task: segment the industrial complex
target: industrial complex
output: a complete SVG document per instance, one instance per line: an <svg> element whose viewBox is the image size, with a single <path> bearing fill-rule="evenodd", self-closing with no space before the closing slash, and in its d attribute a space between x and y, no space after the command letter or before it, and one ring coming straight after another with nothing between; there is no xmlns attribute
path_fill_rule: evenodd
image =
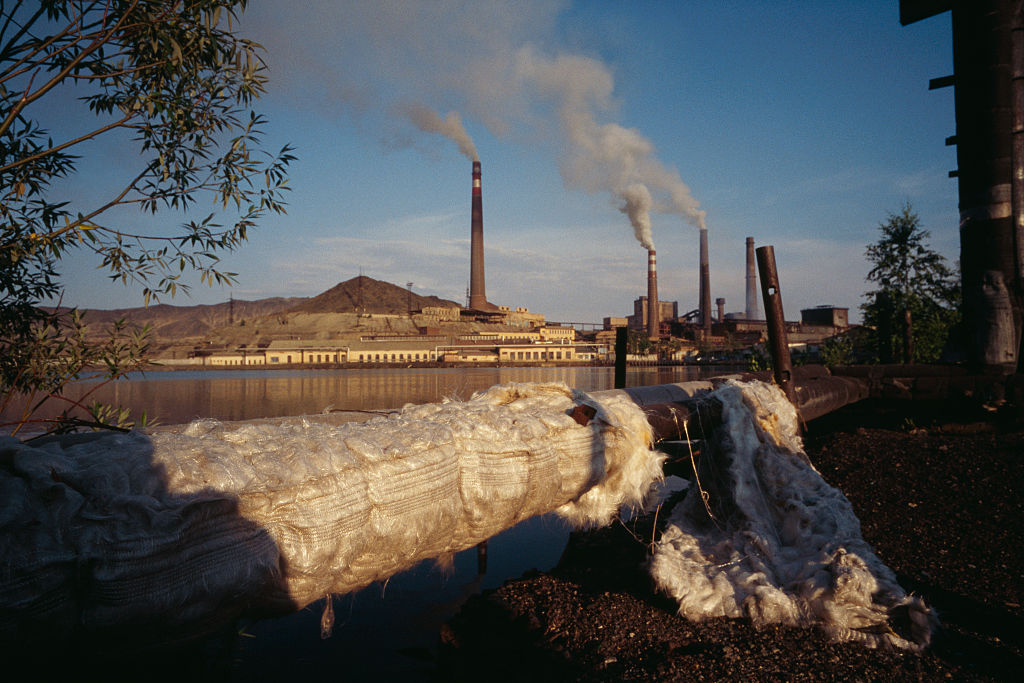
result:
<svg viewBox="0 0 1024 683"><path fill-rule="evenodd" d="M218 366L262 366L267 367L352 365L589 363L614 361L615 329L625 327L647 342L630 356L630 361L647 363L701 361L719 349L735 353L764 343L767 333L766 323L759 313L753 237L746 238L746 297L744 313L725 313L725 300L717 297L713 311L706 228L700 229L699 298L697 308L681 314L678 302L659 299L656 250L648 249L646 281L648 290L634 301L633 314L623 317L607 316L599 327L547 322L544 315L519 307L496 305L487 299L485 278L481 162L472 161L469 286L465 305L434 305L410 308L402 313L352 312L347 322L338 317L333 329L304 334L297 320L288 329L267 335L265 323L261 339L237 343L205 344L161 361L165 363ZM849 329L848 309L830 306L801 310L801 321L785 323L791 345L815 345ZM361 276L358 280L361 301L364 281L377 282ZM289 318L277 315L279 322Z"/></svg>

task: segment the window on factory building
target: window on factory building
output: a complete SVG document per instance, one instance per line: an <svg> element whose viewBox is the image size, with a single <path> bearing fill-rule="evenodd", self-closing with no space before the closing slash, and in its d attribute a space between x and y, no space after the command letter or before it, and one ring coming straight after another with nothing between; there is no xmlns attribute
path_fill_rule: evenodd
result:
<svg viewBox="0 0 1024 683"><path fill-rule="evenodd" d="M290 364L291 362L292 364L292 357L291 355L287 355L286 358L286 362Z"/></svg>

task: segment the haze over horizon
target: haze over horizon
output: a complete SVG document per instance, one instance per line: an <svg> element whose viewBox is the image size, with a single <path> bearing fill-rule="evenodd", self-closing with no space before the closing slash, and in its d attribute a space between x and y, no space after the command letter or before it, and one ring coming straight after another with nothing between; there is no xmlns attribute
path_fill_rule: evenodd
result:
<svg viewBox="0 0 1024 683"><path fill-rule="evenodd" d="M360 274L402 286L412 281L414 293L464 302L469 276L471 158L481 159L488 300L497 304L526 307L553 320L589 322L632 313L632 300L646 294L646 243L658 250L660 299L679 301L680 313L697 308L698 227L708 227L712 298L725 297L727 312L744 309L745 237L775 248L787 319L799 318L799 309L824 304L848 307L855 321L866 285L865 246L877 238L877 225L909 202L932 235L931 244L953 264L959 251L955 148L943 144L955 131L952 90L928 91L928 80L953 71L949 12L906 27L899 26L897 1L737 3L444 2L314 2L298 6L277 2L253 3L243 17L240 33L265 45L270 81L255 109L268 117L264 148L296 147L287 215L266 217L238 252L223 255L223 268L239 274L233 289L194 284L191 297L161 300L177 305L272 297L313 296ZM82 253L66 262L64 304L104 309L142 306L141 289L114 284ZM82 147L81 174L65 184L72 202L102 193L104 176L129 174L137 156L101 141ZM119 226L166 230L185 221L181 214L118 212ZM49 127L77 130L82 114L68 111ZM204 216L212 209L200 202L194 213Z"/></svg>

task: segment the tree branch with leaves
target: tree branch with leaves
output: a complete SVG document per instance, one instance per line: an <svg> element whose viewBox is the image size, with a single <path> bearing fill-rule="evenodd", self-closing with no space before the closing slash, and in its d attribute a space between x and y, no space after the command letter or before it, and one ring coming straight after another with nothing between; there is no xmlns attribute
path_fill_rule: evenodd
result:
<svg viewBox="0 0 1024 683"><path fill-rule="evenodd" d="M81 358L90 358L68 313L42 308L41 302L61 299L61 259L78 250L92 251L111 279L140 286L144 304L189 288L181 279L186 272L198 273L203 284L232 284L236 274L220 270L219 254L239 248L261 216L284 212L288 165L295 159L287 144L274 155L260 149L265 119L250 107L265 90L266 70L260 46L234 30L247 0L44 0L37 2L3 2L0 20L0 378L6 403L11 392L51 391L54 386L26 369L35 367L34 347L76 345ZM138 152L138 167L128 171L109 196L94 198L94 205L75 206L55 189L56 181L76 175L84 143L101 138ZM42 127L49 101L72 96L95 117L96 125L85 131L50 131ZM146 216L167 210L180 211L185 219L176 231L154 234ZM141 211L128 229L110 219L112 208L134 206ZM115 375L139 364L140 358L125 358L108 370ZM81 368L62 366L66 379L79 376ZM215 208L192 217L204 199ZM220 223L218 211L231 219Z"/></svg>

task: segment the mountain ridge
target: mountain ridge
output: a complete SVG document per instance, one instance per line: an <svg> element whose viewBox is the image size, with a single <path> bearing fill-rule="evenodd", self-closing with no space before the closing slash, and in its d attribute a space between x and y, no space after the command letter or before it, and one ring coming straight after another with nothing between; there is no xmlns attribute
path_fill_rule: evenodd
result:
<svg viewBox="0 0 1024 683"><path fill-rule="evenodd" d="M458 303L435 296L420 296L394 284L361 275L339 283L314 297L272 297L253 300L235 299L215 304L178 305L167 303L159 303L144 307L109 309L84 308L80 309L90 337L100 337L114 321L121 319L131 325L150 325L152 341L161 342L210 337L218 329L245 324L274 316L285 317L292 314L364 313L369 314L407 314L411 308L415 310L427 307L459 307Z"/></svg>

